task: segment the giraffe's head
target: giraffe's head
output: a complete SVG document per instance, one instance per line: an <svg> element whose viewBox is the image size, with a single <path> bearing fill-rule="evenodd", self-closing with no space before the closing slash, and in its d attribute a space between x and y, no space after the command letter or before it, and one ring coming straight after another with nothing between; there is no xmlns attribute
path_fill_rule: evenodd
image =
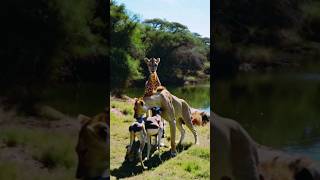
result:
<svg viewBox="0 0 320 180"><path fill-rule="evenodd" d="M144 60L146 63L148 67L148 69L150 73L153 73L157 71L158 64L160 63L160 58L153 58L147 59L149 58L144 58Z"/></svg>

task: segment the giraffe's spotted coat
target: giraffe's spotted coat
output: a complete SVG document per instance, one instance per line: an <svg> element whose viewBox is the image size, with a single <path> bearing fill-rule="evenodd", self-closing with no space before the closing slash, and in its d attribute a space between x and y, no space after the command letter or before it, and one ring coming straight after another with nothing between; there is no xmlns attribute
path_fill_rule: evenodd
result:
<svg viewBox="0 0 320 180"><path fill-rule="evenodd" d="M161 86L161 85L160 81L156 72L158 64L159 64L160 60L160 58L154 59L156 58L150 58L152 59L145 58L145 62L147 63L149 71L150 71L150 75L147 82L146 83L144 97L147 97L153 95L154 91L158 88L157 87Z"/></svg>

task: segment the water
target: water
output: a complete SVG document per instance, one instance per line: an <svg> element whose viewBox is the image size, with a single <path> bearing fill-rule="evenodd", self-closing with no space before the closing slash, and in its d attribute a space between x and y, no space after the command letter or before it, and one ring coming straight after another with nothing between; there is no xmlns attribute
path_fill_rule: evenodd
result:
<svg viewBox="0 0 320 180"><path fill-rule="evenodd" d="M174 95L187 101L187 102L191 107L203 110L209 112L210 112L210 87L209 83L205 83L207 84L200 84L192 86L176 87L167 87L168 90ZM126 92L124 93L126 94L130 97L140 97L142 96L144 92L144 88L128 88Z"/></svg>
<svg viewBox="0 0 320 180"><path fill-rule="evenodd" d="M46 90L43 96L44 100L44 104L47 104L66 114L77 116L79 113L91 116L96 114L102 112L106 104L109 95L108 90L106 84L83 84L81 85L67 84L52 87ZM191 107L202 109L209 112L210 106L210 86L207 82L207 84L203 84L194 86L178 87L168 87L168 90L177 96L186 100ZM128 88L125 93L131 98L138 97L142 96L144 92L144 88Z"/></svg>
<svg viewBox="0 0 320 180"><path fill-rule="evenodd" d="M214 105L213 109L220 115L236 120L241 124L258 143L285 150L289 152L303 154L310 157L320 162L320 73L292 73L270 74L254 74L241 74L234 79L230 80L224 80L216 81L214 85Z"/></svg>

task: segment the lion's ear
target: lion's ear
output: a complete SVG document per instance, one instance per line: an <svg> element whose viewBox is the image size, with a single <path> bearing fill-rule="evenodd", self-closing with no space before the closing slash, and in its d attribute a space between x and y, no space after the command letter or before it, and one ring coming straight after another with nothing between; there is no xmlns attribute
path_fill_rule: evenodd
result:
<svg viewBox="0 0 320 180"><path fill-rule="evenodd" d="M156 61L158 63L160 63L160 58L157 58Z"/></svg>
<svg viewBox="0 0 320 180"><path fill-rule="evenodd" d="M150 61L150 59L146 58L144 58L145 63L151 62Z"/></svg>
<svg viewBox="0 0 320 180"><path fill-rule="evenodd" d="M91 118L82 114L79 114L78 116L78 120L80 120L81 125L87 124L91 119Z"/></svg>

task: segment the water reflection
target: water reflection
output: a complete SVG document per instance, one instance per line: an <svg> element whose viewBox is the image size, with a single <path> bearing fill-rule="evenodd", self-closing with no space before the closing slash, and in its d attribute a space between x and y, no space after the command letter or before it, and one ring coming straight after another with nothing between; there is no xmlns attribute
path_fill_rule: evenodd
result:
<svg viewBox="0 0 320 180"><path fill-rule="evenodd" d="M205 110L209 112L210 106L210 85L208 84L201 84L199 85L194 86L174 87L167 87L170 92L174 95L187 101L188 104L194 108L197 108ZM125 92L128 96L133 97L140 97L142 96L144 92L144 88L130 88Z"/></svg>
<svg viewBox="0 0 320 180"><path fill-rule="evenodd" d="M106 100L108 100L108 89L106 84L83 84L79 85L71 84L65 84L53 87L46 90L43 95L44 103L52 106L64 113L75 116L81 113L86 114L92 116L102 111L106 104ZM209 111L210 107L210 87L208 83L195 86L177 87L168 87L168 90L177 96L186 100L191 107L202 109ZM125 93L130 97L141 97L144 92L144 88L128 88Z"/></svg>
<svg viewBox="0 0 320 180"><path fill-rule="evenodd" d="M320 149L319 145L320 141L320 100L320 75L316 73L312 74L283 73L281 74L253 74L239 75L236 79L220 81L215 81L214 92L214 108L217 113L236 120L242 124L255 140L262 144L278 148L286 149L291 152L302 153L320 161Z"/></svg>

